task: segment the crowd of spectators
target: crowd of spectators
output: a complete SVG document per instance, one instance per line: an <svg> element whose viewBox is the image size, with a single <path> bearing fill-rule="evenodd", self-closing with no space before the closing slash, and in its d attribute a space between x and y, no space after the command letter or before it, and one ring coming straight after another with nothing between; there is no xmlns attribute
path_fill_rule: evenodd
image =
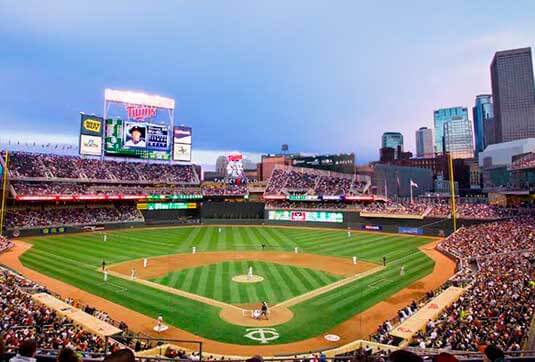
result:
<svg viewBox="0 0 535 362"><path fill-rule="evenodd" d="M446 240L441 243L440 248L450 254L460 259L468 257L483 257L500 253L527 250L535 248L535 218L528 216L520 216L507 220L497 221L489 223L475 225L461 229L449 236Z"/></svg>
<svg viewBox="0 0 535 362"><path fill-rule="evenodd" d="M201 189L195 186L177 185L151 185L103 183L84 183L62 182L35 182L15 181L11 183L17 196L67 195L71 196L74 195L201 195Z"/></svg>
<svg viewBox="0 0 535 362"><path fill-rule="evenodd" d="M450 236L439 245L440 249L457 258L464 267L447 283L462 283L467 289L460 299L444 310L437 319L428 321L426 328L415 335L412 344L421 348L437 348L451 350L478 351L482 345L491 344L508 351L519 351L526 340L535 310L534 278L535 274L533 251L535 251L535 239L533 233L535 226L535 218L527 216L465 227ZM400 341L389 335L394 323L389 320L380 326L373 338L380 343L395 344ZM419 306L413 303L406 308L404 317L409 315ZM429 295L427 301L433 296Z"/></svg>
<svg viewBox="0 0 535 362"><path fill-rule="evenodd" d="M248 194L248 187L246 183L236 184L238 183L224 182L204 182L201 186L203 196L242 196Z"/></svg>
<svg viewBox="0 0 535 362"><path fill-rule="evenodd" d="M451 204L445 201L414 200L413 202L407 201L399 201L377 202L368 204L363 209L364 212L378 214L420 215L429 217L446 218L451 216ZM491 220L512 217L518 213L518 209L512 208L507 208L480 203L471 203L457 202L456 209L458 218L469 219L486 219Z"/></svg>
<svg viewBox="0 0 535 362"><path fill-rule="evenodd" d="M106 223L113 223L140 222L144 221L143 216L139 210L133 205L129 204L125 204L115 207L111 205L105 207L43 207L14 209L9 209L6 214L6 229L16 229L40 227L47 227L75 225L90 225Z"/></svg>
<svg viewBox="0 0 535 362"><path fill-rule="evenodd" d="M83 352L86 357L94 353L103 353L105 346L104 339L85 330L73 324L69 319L60 316L53 310L34 301L31 296L32 292L39 291L43 289L38 285L5 269L0 269L0 309L1 313L0 326L7 352L17 347L24 341L30 339L35 340L39 348L45 350L51 349L56 350L65 347L69 347L79 352Z"/></svg>
<svg viewBox="0 0 535 362"><path fill-rule="evenodd" d="M272 174L265 192L268 195L286 193L303 193L317 195L342 196L343 195L358 195L364 193L369 187L369 181L359 176L355 175L336 174L334 173L312 169L299 169L290 167L284 169L280 168L274 170Z"/></svg>
<svg viewBox="0 0 535 362"><path fill-rule="evenodd" d="M425 213L429 206L424 203L399 202L393 202L390 201L386 202L379 202L371 203L362 208L362 212L373 214L404 215L416 215L421 216Z"/></svg>
<svg viewBox="0 0 535 362"><path fill-rule="evenodd" d="M1 235L0 236L0 253L1 253L12 248L14 245L10 240L5 237Z"/></svg>
<svg viewBox="0 0 535 362"><path fill-rule="evenodd" d="M512 170L527 169L535 168L535 153L530 153L512 162L511 167Z"/></svg>
<svg viewBox="0 0 535 362"><path fill-rule="evenodd" d="M12 177L41 178L65 178L70 179L124 181L132 181L193 184L199 184L199 179L193 166L162 163L152 163L89 159L81 158L77 156L71 156L17 152L12 152L10 156L10 169Z"/></svg>
<svg viewBox="0 0 535 362"><path fill-rule="evenodd" d="M505 256L484 258L479 261L479 270L471 276L473 280L473 286L456 302L445 310L437 320L428 322L425 331L421 331L415 338L415 343L424 348L444 348L456 350L477 351L479 346L491 343L496 345L505 350L519 351L528 334L535 307L535 303L532 282L535 270L530 254L510 254Z"/></svg>

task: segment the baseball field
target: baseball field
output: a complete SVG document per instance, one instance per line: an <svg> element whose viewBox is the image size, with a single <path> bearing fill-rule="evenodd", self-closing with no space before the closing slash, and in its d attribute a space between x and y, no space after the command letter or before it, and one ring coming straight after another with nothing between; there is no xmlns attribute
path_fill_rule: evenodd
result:
<svg viewBox="0 0 535 362"><path fill-rule="evenodd" d="M333 331L340 324L356 318L362 312L407 288L411 288L433 271L435 262L423 251L423 246L432 242L432 238L365 232L352 232L349 236L346 230L256 226L193 226L185 227L107 231L107 241L101 232L29 238L23 241L33 245L18 257L24 267L106 300L155 320L160 315L171 328L167 338L173 338L172 330L181 330L208 340L237 345L276 345L293 343L320 336ZM259 307L263 300L270 305L270 320L257 322L245 312ZM253 333L256 327L269 327L270 332L262 335ZM250 268L260 281L248 282L246 276ZM104 281L101 265L104 260L109 271L108 279ZM234 281L234 276L246 277L240 282ZM345 341L344 331L337 330ZM145 257L148 263L147 267L142 266ZM130 278L135 268L135 279ZM399 300L403 304L411 301Z"/></svg>

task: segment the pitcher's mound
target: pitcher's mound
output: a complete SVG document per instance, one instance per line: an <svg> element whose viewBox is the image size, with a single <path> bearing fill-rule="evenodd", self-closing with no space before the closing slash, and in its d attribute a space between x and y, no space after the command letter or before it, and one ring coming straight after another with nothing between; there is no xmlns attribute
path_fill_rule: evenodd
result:
<svg viewBox="0 0 535 362"><path fill-rule="evenodd" d="M261 276L255 275L253 275L250 277L247 275L237 275L232 278L232 281L240 283L254 283L261 282L265 279Z"/></svg>

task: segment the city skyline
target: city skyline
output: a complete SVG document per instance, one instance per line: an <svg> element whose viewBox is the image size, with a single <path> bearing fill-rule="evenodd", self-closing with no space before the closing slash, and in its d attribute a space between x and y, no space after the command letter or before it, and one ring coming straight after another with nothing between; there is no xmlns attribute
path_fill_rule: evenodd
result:
<svg viewBox="0 0 535 362"><path fill-rule="evenodd" d="M494 14L501 5L485 3L484 10L477 4L455 3L450 10L459 13L459 29L442 30L431 25L446 20L450 11L439 14L433 6L421 1L414 13L397 4L388 9L344 3L334 7L276 2L269 4L223 6L207 9L199 5L163 3L156 9L115 4L101 8L93 3L91 7L65 2L53 2L54 6L33 1L32 6L0 3L5 20L0 26L0 37L8 54L0 59L0 81L7 86L0 90L0 122L3 126L2 139L32 138L27 129L39 129L39 140L77 142L78 112L101 114L104 87L134 89L171 97L177 100L176 122L192 126L195 134L193 152L214 150L214 161L220 150L236 150L256 154L278 152L282 143L289 144L292 152L319 153L355 152L358 164L376 159L381 134L386 131L400 131L405 139L405 150L415 152L415 131L422 126L433 128L434 109L452 106L472 107L476 94L491 93L489 67L495 51L534 45L531 36L535 28L528 14L535 5L527 1L513 4L497 18ZM401 26L380 28L372 20L380 16L398 21ZM328 26L317 25L326 13L337 19ZM77 26L81 13L92 28ZM140 27L132 26L132 20L144 18ZM491 19L494 26L490 31L486 26Z"/></svg>

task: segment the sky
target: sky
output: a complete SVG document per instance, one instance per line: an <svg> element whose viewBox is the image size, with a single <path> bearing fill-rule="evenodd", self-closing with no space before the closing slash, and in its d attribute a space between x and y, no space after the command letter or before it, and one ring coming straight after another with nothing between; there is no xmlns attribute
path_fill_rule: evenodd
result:
<svg viewBox="0 0 535 362"><path fill-rule="evenodd" d="M277 153L283 143L289 144L291 152L322 153L355 152L358 164L377 159L381 134L386 131L401 131L405 138L405 149L415 151L414 131L421 126L432 127L433 109L458 105L472 107L475 95L490 92L489 66L495 51L535 45L535 0L499 1L346 1L285 0L255 1L150 1L118 0L110 1L0 0L0 139L77 143L80 126L79 112L102 114L105 88L136 90L176 99L175 122L193 126L193 158L205 164L223 152L238 150L255 159L262 153Z"/></svg>

